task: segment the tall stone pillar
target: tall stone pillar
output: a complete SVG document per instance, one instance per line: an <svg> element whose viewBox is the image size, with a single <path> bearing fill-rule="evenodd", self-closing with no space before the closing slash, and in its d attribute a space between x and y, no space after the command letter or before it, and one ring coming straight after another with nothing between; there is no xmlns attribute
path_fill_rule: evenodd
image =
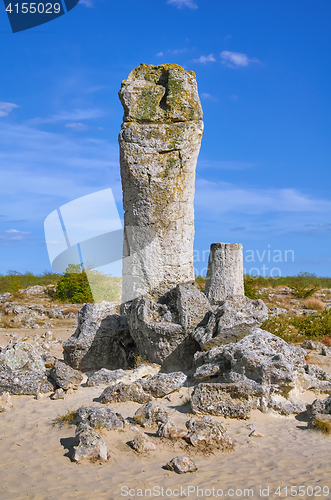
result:
<svg viewBox="0 0 331 500"><path fill-rule="evenodd" d="M207 297L212 304L218 304L229 297L244 296L243 260L243 249L242 244L218 243L211 244L205 288L205 293Z"/></svg>
<svg viewBox="0 0 331 500"><path fill-rule="evenodd" d="M119 139L122 186L123 190L124 220L123 302L130 300L143 292L161 294L182 282L186 282L194 279L193 257L195 170L203 132L202 111L197 89L195 74L177 65L164 65L156 66L143 64L133 70L122 84L119 96L124 109L124 117Z"/></svg>

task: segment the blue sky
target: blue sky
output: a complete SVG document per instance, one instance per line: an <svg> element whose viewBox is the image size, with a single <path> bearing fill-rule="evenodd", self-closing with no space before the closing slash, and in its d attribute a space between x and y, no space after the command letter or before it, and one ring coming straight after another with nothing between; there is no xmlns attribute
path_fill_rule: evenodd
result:
<svg viewBox="0 0 331 500"><path fill-rule="evenodd" d="M50 268L43 228L45 218L60 206L75 199L111 187L119 210L122 214L117 139L123 113L117 94L122 80L141 62L151 64L176 63L196 73L204 114L205 130L197 170L196 195L196 268L198 273L207 266L207 253L211 242L243 242L246 271L254 267L267 276L272 268L278 268L283 275L307 271L331 277L331 213L330 176L331 143L330 139L331 111L330 31L331 3L327 0L316 2L301 0L270 2L255 0L155 0L115 2L110 0L82 0L71 12L45 25L13 35L4 8L0 11L1 69L0 92L0 274L10 270L40 272Z"/></svg>

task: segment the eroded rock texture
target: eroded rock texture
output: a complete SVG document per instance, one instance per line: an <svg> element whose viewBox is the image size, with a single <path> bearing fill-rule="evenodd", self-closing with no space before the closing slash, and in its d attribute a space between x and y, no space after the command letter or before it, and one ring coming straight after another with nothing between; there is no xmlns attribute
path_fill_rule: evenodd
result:
<svg viewBox="0 0 331 500"><path fill-rule="evenodd" d="M142 64L131 72L127 80L123 82L119 94L124 110L124 120L119 136L125 231L124 243L123 280L123 302L131 300L143 291L149 293L163 293L179 283L194 280L193 253L194 225L194 210L193 206L196 164L203 132L202 111L197 89L195 74L177 65L166 65L155 66Z"/></svg>

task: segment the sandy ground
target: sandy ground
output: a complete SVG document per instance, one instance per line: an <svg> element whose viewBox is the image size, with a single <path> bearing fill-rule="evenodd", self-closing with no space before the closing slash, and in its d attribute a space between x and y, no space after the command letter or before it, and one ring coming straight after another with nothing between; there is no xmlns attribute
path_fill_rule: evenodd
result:
<svg viewBox="0 0 331 500"><path fill-rule="evenodd" d="M204 500L208 498L259 498L282 499L294 497L306 499L316 497L331 499L331 437L307 429L307 416L287 417L266 415L254 410L250 419L245 421L215 418L225 424L235 444L235 451L227 453L215 452L210 455L197 453L183 441L175 443L157 438L153 427L145 430L157 444L156 451L141 455L136 454L126 443L135 436L128 425L123 432L101 430L110 455L107 463L94 463L86 462L79 465L71 461L70 457L74 443L75 425L52 425L55 418L81 406L100 405L98 399L105 386L88 388L83 385L77 392L66 396L65 400L53 401L46 395L38 401L31 396L12 396L13 411L0 414L0 500L21 500L25 499L46 500L77 499L83 500L153 498L187 498ZM189 388L182 388L179 392L156 402L168 407L174 422L184 428L187 420L192 417L189 404L185 404L189 395ZM163 468L166 463L176 456L190 454L199 469L195 474L178 475ZM0 342L3 346L8 342L10 334L17 334L19 340L27 336L41 335L46 328L35 331L20 329L0 329ZM134 403L120 403L109 406L126 418L131 417L141 405ZM66 339L74 332L73 321L68 321L67 326L52 328L55 338ZM312 362L317 363L325 370L331 373L330 359L313 352L309 355ZM53 342L50 352L58 358L62 358L62 344ZM248 437L254 428L265 437L258 438ZM312 393L306 393L307 404L317 397ZM320 395L323 400L328 395Z"/></svg>
<svg viewBox="0 0 331 500"><path fill-rule="evenodd" d="M99 405L98 399L104 387L100 386L92 388L82 387L76 393L66 396L65 400L52 401L46 396L39 400L29 396L12 396L14 410L0 415L0 500L45 499L132 499L137 497L150 498L186 498L200 499L221 497L234 498L290 498L292 486L302 486L300 498L331 497L331 438L307 429L305 417L285 417L265 415L254 410L250 419L245 421L217 419L224 422L235 443L235 451L227 453L216 451L213 455L195 454L195 449L186 445L184 441L175 443L155 437L155 429L149 428L144 431L158 443L156 451L143 455L138 455L126 444L134 435L129 426L123 431L101 431L110 453L109 461L105 463L72 463L69 457L74 441L75 426L71 425L52 425L52 421L58 416L84 405ZM189 417L189 405L185 404L188 389L184 388L169 399L157 400L168 407L174 421L178 425L184 426ZM195 474L178 475L162 468L169 460L189 452L199 469ZM126 418L131 417L141 405L133 403L119 403L110 406ZM260 438L248 437L253 428L265 436ZM307 403L316 397L307 393ZM150 495L148 490L154 488L154 494ZM327 485L330 489L330 494L324 489ZM198 487L204 492L192 491ZM281 495L275 494L279 486Z"/></svg>

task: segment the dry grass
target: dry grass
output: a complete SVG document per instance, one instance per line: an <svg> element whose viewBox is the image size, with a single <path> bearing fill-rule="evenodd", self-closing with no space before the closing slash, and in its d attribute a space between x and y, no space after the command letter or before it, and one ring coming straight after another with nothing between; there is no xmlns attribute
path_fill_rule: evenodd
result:
<svg viewBox="0 0 331 500"><path fill-rule="evenodd" d="M78 307L72 306L68 306L70 307L66 307L63 311L63 315L64 313L65 315L71 313L77 314L79 309Z"/></svg>
<svg viewBox="0 0 331 500"><path fill-rule="evenodd" d="M304 304L307 309L314 310L322 311L325 309L325 305L320 299L314 298L309 298L304 301Z"/></svg>
<svg viewBox="0 0 331 500"><path fill-rule="evenodd" d="M325 434L331 434L331 421L328 419L315 418L313 421L313 428L318 430L324 433Z"/></svg>
<svg viewBox="0 0 331 500"><path fill-rule="evenodd" d="M76 414L77 410L68 410L66 414L64 415L60 415L53 420L52 425L60 425L60 427L65 424L67 424L68 425L76 423L74 421L74 415Z"/></svg>

